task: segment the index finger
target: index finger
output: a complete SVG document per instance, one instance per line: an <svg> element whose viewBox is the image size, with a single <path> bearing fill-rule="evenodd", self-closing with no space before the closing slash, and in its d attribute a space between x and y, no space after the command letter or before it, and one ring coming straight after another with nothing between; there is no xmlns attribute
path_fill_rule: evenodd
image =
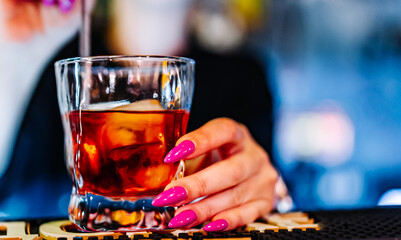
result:
<svg viewBox="0 0 401 240"><path fill-rule="evenodd" d="M178 140L175 147L167 154L164 160L165 163L170 163L178 161L182 159L189 159L197 157L213 149L215 149L227 144L231 144L232 151L237 151L243 147L243 140L245 133L243 125L233 120L226 118L219 118L210 121L198 129L185 135Z"/></svg>

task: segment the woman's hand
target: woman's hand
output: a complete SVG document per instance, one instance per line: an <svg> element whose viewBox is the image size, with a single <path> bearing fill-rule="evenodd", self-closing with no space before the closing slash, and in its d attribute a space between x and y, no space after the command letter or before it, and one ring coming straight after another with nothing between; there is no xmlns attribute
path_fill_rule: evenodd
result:
<svg viewBox="0 0 401 240"><path fill-rule="evenodd" d="M27 41L37 33L45 32L46 28L66 22L72 14L65 14L72 11L75 4L75 0L2 0L0 3L0 24L3 24L5 33L4 34L4 38L20 42ZM0 39L3 35L0 31ZM64 14L60 14L61 11Z"/></svg>
<svg viewBox="0 0 401 240"><path fill-rule="evenodd" d="M209 224L204 227L204 231L220 231L233 229L251 222L270 211L274 204L274 188L278 174L271 164L268 155L254 140L245 126L230 119L220 118L209 122L197 130L187 134L178 140L177 144L165 158L165 162L174 162L183 159L193 159L205 154L209 157L212 156L212 161L216 163L196 173L173 182L167 186L165 191L155 198L153 202L154 206L179 206L189 203L198 198L205 197L199 201L184 206L178 209L176 216L169 222L169 227L174 228L184 227L189 228L211 219ZM222 161L216 162L220 157Z"/></svg>

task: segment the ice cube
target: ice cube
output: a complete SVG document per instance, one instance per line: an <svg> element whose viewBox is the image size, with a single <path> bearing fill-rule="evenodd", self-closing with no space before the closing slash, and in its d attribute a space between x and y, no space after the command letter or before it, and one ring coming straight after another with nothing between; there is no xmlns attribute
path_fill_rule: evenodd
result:
<svg viewBox="0 0 401 240"><path fill-rule="evenodd" d="M105 134L106 143L108 148L116 148L133 145L155 143L160 143L164 145L164 114L159 111L163 109L158 100L143 100L141 101L114 108L112 110L124 111L122 112L115 112L108 114L105 120L104 126L102 130L102 134Z"/></svg>
<svg viewBox="0 0 401 240"><path fill-rule="evenodd" d="M168 182L172 171L171 166L169 166L165 164L162 164L158 165L153 165L145 169L142 169L145 171L139 171L134 175L137 179L144 187L152 189L156 189L161 187L167 185Z"/></svg>
<svg viewBox="0 0 401 240"><path fill-rule="evenodd" d="M93 103L86 106L83 106L84 109L89 110L108 110L116 108L120 106L128 105L131 103L127 100L123 100L119 101L107 102Z"/></svg>
<svg viewBox="0 0 401 240"><path fill-rule="evenodd" d="M155 99L146 99L144 100L143 100L131 103L130 104L120 105L114 108L113 109L113 110L126 111L157 111L164 110L159 101Z"/></svg>
<svg viewBox="0 0 401 240"><path fill-rule="evenodd" d="M174 169L173 165L163 164L163 158L166 153L166 148L163 144L157 143L152 144L143 144L139 146L129 146L122 148L114 149L109 156L109 158L116 162L116 166L120 166L118 172L121 182L121 184L127 188L139 186L154 189L159 187L167 182L173 174Z"/></svg>

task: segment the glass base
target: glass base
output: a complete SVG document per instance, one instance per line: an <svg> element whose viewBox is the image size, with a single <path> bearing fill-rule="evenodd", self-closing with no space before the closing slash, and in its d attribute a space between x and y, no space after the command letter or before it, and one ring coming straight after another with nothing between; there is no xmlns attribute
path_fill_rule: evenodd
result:
<svg viewBox="0 0 401 240"><path fill-rule="evenodd" d="M73 189L73 193L70 200L69 211L70 220L84 231L140 231L149 230L154 231L167 229L169 222L174 215L175 208L170 207L155 207L151 204L153 199L149 197L129 199L125 198L109 198L93 194L80 195L76 194Z"/></svg>

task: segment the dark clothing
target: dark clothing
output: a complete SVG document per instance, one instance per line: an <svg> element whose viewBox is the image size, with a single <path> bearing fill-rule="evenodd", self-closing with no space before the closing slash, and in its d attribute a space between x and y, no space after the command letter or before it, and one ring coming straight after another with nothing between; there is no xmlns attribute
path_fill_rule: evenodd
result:
<svg viewBox="0 0 401 240"><path fill-rule="evenodd" d="M192 47L192 52L187 56L196 60L195 83L195 89L189 124L189 131L193 130L200 127L208 121L220 117L226 117L231 118L247 126L255 139L261 145L269 152L271 152L272 126L272 98L267 87L267 81L264 69L260 64L249 56L240 54L222 55L213 54L196 47Z"/></svg>
<svg viewBox="0 0 401 240"><path fill-rule="evenodd" d="M55 77L53 64L56 60L66 58L78 56L78 40L74 39L48 65L41 78L32 98L26 113L16 141L10 165L5 174L0 177L0 210L6 211L10 219L20 218L41 217L66 216L71 184L71 180L67 173L64 157L63 144L63 135L58 104ZM269 152L271 147L272 119L271 120L272 102L267 86L263 67L252 59L241 54L223 55L212 54L194 46L188 56L196 60L196 67L195 91L189 124L189 131L196 129L211 119L222 117L232 118L246 125L256 140ZM10 200L4 200L13 196L27 201L16 201L14 206L10 206ZM25 204L21 211L20 204Z"/></svg>

